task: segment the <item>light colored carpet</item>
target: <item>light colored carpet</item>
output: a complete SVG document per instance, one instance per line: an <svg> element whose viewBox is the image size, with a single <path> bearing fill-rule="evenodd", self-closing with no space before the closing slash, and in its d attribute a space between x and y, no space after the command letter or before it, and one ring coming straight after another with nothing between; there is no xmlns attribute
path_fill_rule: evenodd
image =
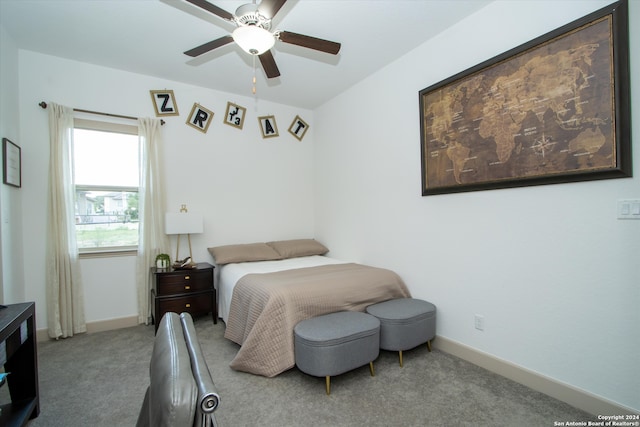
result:
<svg viewBox="0 0 640 427"><path fill-rule="evenodd" d="M224 323L213 324L208 316L195 320L198 336L221 399L221 405L216 414L220 426L521 426L553 426L555 421L580 421L595 420L589 414L495 374L440 351L428 352L426 345L404 353L404 368L399 367L397 353L383 352L375 363L376 376L370 377L368 365L333 378L331 396L326 396L324 389L324 379L308 376L294 368L274 378L266 378L231 370L228 365L237 351L238 346L223 338ZM139 326L121 330L79 335L70 339L38 343L41 414L29 423L29 427L52 426L76 427L95 426L134 426L148 382L149 359L154 337L154 326Z"/></svg>

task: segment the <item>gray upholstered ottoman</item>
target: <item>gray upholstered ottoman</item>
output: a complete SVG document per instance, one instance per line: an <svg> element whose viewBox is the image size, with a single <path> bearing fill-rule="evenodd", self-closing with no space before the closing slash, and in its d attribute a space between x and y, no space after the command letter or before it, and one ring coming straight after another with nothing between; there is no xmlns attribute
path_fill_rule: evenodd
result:
<svg viewBox="0 0 640 427"><path fill-rule="evenodd" d="M400 298L378 303L367 307L366 312L378 318L381 324L380 335L380 348L384 350L398 351L400 366L403 367L403 350L408 350L426 342L431 352L431 340L435 337L436 311L436 306L424 300L409 298Z"/></svg>
<svg viewBox="0 0 640 427"><path fill-rule="evenodd" d="M303 372L314 376L325 377L327 395L330 395L330 377L341 374L369 363L371 376L374 375L373 361L378 357L380 346L380 321L375 317L362 312L342 311L307 319L300 322L294 328L295 359L297 367Z"/></svg>

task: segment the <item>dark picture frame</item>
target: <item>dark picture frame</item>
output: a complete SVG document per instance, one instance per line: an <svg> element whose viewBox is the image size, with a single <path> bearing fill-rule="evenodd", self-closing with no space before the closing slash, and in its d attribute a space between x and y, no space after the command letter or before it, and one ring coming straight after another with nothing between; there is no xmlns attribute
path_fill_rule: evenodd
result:
<svg viewBox="0 0 640 427"><path fill-rule="evenodd" d="M632 177L631 148L628 5L624 0L610 5L420 91L419 97L421 142L422 196L450 193L627 177Z"/></svg>
<svg viewBox="0 0 640 427"><path fill-rule="evenodd" d="M19 188L21 187L21 148L7 138L2 138L3 160L3 183L12 186Z"/></svg>

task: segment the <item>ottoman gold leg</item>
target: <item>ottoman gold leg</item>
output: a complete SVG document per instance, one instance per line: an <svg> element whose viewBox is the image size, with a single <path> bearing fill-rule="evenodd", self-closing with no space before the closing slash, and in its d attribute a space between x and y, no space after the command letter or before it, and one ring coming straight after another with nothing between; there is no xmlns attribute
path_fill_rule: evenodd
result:
<svg viewBox="0 0 640 427"><path fill-rule="evenodd" d="M431 342L431 340L429 340L427 341L428 351L430 352L432 351Z"/></svg>
<svg viewBox="0 0 640 427"><path fill-rule="evenodd" d="M374 365L373 366L373 361L369 363L370 371L371 376L375 376Z"/></svg>
<svg viewBox="0 0 640 427"><path fill-rule="evenodd" d="M401 351L399 351L399 361L400 367L403 367L403 352Z"/></svg>
<svg viewBox="0 0 640 427"><path fill-rule="evenodd" d="M330 376L326 376L325 378L326 386L326 394L329 395L330 395Z"/></svg>

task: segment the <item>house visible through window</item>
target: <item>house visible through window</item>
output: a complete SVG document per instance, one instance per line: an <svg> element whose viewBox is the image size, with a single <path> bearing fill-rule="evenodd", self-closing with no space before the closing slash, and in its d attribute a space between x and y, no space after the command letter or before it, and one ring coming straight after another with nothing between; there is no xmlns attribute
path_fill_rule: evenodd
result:
<svg viewBox="0 0 640 427"><path fill-rule="evenodd" d="M75 224L78 248L80 252L105 252L137 249L138 243L138 192L139 182L138 139L137 126L126 125L75 119L74 140L75 206Z"/></svg>

